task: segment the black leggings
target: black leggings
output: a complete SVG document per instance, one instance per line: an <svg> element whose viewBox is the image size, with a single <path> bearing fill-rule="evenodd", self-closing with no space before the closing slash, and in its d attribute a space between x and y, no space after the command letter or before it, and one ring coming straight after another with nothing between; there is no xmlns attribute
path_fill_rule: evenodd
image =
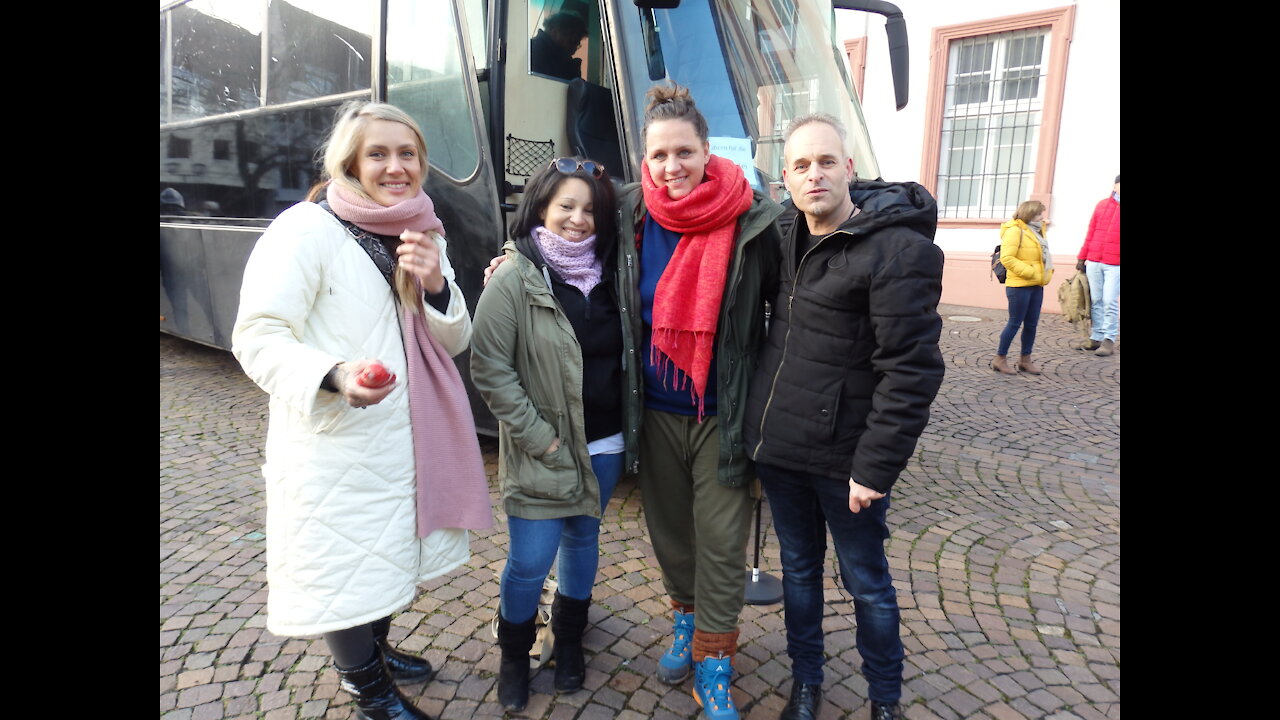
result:
<svg viewBox="0 0 1280 720"><path fill-rule="evenodd" d="M324 636L337 667L346 670L366 665L376 656L376 650L371 622L351 628L325 633Z"/></svg>

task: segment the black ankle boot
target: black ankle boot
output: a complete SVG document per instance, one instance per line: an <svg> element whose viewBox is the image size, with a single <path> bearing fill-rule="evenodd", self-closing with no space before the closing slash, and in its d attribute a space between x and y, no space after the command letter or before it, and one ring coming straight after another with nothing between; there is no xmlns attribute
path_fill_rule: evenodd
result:
<svg viewBox="0 0 1280 720"><path fill-rule="evenodd" d="M340 686L354 698L357 706L357 716L362 720L431 720L430 716L416 707L399 693L380 654L375 654L372 660L362 666L350 669L337 668L340 679Z"/></svg>
<svg viewBox="0 0 1280 720"><path fill-rule="evenodd" d="M789 702L779 717L779 720L816 720L819 711L822 694L822 684L806 684L794 679Z"/></svg>
<svg viewBox="0 0 1280 720"><path fill-rule="evenodd" d="M388 638L391 618L388 616L370 623L375 641L382 653L392 678L398 683L405 683L424 682L431 679L435 671L427 660L401 652L389 645Z"/></svg>
<svg viewBox="0 0 1280 720"><path fill-rule="evenodd" d="M899 703L883 703L876 701L872 701L871 706L871 720L902 720L901 708Z"/></svg>
<svg viewBox="0 0 1280 720"><path fill-rule="evenodd" d="M509 622L499 614L498 633L498 643L501 650L501 660L498 681L498 699L505 709L511 711L522 711L527 706L529 691L530 651L536 636L536 614L524 623L516 624Z"/></svg>
<svg viewBox="0 0 1280 720"><path fill-rule="evenodd" d="M552 607L552 628L555 638L554 652L555 666L555 687L558 692L572 692L582 688L585 676L585 667L582 644L582 637L587 622L588 612L591 602L590 597L580 600L564 596L556 591Z"/></svg>

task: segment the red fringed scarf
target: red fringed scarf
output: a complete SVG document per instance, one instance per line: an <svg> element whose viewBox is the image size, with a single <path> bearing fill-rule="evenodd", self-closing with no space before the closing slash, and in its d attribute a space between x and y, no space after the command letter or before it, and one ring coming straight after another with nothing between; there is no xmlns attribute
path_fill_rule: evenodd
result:
<svg viewBox="0 0 1280 720"><path fill-rule="evenodd" d="M664 229L682 234L675 251L656 287L653 310L651 361L662 370L667 360L675 367L677 388L691 382L700 423L704 414L704 398L713 352L719 312L729 264L735 245L736 221L751 205L753 194L741 168L731 161L711 154L703 182L688 195L678 200L670 199L665 188L657 186L652 179L647 164L642 163L642 185L647 209Z"/></svg>

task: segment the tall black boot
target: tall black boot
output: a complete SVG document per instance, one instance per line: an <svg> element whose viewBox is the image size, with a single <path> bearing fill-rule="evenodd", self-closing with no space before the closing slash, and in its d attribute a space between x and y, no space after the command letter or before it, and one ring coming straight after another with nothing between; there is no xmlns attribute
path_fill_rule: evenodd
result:
<svg viewBox="0 0 1280 720"><path fill-rule="evenodd" d="M517 624L511 623L499 614L498 633L498 642L501 652L501 660L498 681L498 699L505 709L511 711L522 711L527 706L529 691L530 651L536 638L536 614L525 622Z"/></svg>
<svg viewBox="0 0 1280 720"><path fill-rule="evenodd" d="M555 638L554 652L555 666L555 687L558 692L572 692L582 688L585 676L585 667L582 643L582 638L588 618L588 612L591 602L590 597L580 600L564 596L556 591L552 607L552 628Z"/></svg>
<svg viewBox="0 0 1280 720"><path fill-rule="evenodd" d="M342 689L352 695L357 705L357 715L360 720L431 720L430 716L416 707L401 694L393 682L379 652L368 662L361 666L350 669L337 668Z"/></svg>
<svg viewBox="0 0 1280 720"><path fill-rule="evenodd" d="M380 649L393 679L398 683L404 683L425 682L434 676L434 670L427 660L401 652L390 646L388 639L391 617L387 616L370 624L375 642Z"/></svg>

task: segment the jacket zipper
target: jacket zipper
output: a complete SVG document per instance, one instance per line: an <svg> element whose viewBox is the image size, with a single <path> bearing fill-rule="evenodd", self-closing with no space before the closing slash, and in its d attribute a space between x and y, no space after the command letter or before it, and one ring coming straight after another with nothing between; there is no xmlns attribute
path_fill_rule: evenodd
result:
<svg viewBox="0 0 1280 720"><path fill-rule="evenodd" d="M626 267L625 279L626 285L626 297L631 297L633 288L637 287L634 275L633 255L622 249ZM630 324L629 316L623 299L624 295L624 288L619 286L617 290L621 312L620 316L624 326ZM623 372L624 382L628 375L629 364L639 362L633 357L629 357L624 352L623 359ZM634 326L627 327L627 332L631 335L630 352L633 353L638 342ZM639 466L638 452L630 467L631 474L638 474ZM627 443L629 439L624 439L624 457ZM643 372L637 365L635 372ZM636 393L636 389L632 387L629 391ZM635 402L642 402L642 399L638 398ZM624 413L627 411L624 404Z"/></svg>
<svg viewBox="0 0 1280 720"><path fill-rule="evenodd" d="M723 329L723 344L727 345L737 340L733 335L733 324L729 321L736 299L737 290L741 282L741 268L747 245L751 242L753 238L747 238L740 249L735 245L733 256L733 264L730 277L733 281L727 288L728 296L723 304L723 317L718 319L718 327ZM730 397L730 402L725 419L730 421L733 417L734 408ZM741 223L737 229L737 236L741 236L743 232ZM730 461L733 457L732 449L730 449ZM719 393L717 388L717 398Z"/></svg>
<svg viewBox="0 0 1280 720"><path fill-rule="evenodd" d="M810 254L839 230L838 230L819 239L802 257L797 267L791 291L788 297L788 327L778 368L772 381L770 391L761 418L759 432L759 439L752 455L758 456L764 441L764 426L776 389L776 385L785 364L791 331L794 326L793 304L795 293L795 289L798 285L805 264ZM799 217L796 222L807 222L804 217ZM793 231L793 237L797 234Z"/></svg>
<svg viewBox="0 0 1280 720"><path fill-rule="evenodd" d="M551 307L557 312L557 321L562 319L566 325L571 325L561 304L555 296L551 279L545 262L540 268L546 287L545 291L551 302ZM560 410L557 414L557 419L555 427L557 435L560 439L562 448L567 444L567 437L564 431L564 411ZM580 344L571 332L576 344Z"/></svg>

